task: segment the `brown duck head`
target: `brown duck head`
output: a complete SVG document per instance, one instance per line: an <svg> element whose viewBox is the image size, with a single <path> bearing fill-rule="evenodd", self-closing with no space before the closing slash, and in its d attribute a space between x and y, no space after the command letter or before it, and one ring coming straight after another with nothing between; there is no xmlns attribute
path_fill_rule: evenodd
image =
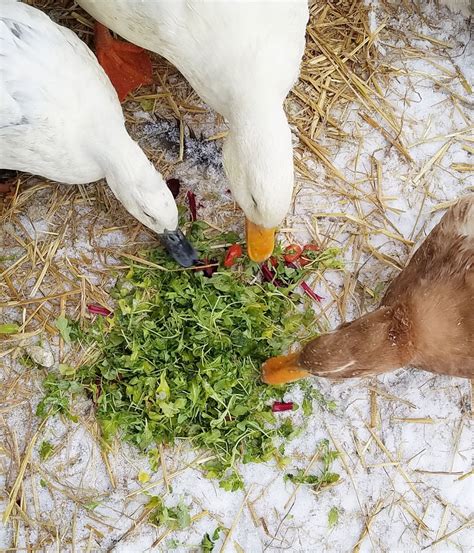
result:
<svg viewBox="0 0 474 553"><path fill-rule="evenodd" d="M350 323L345 323L333 332L321 336L307 343L299 352L284 356L280 356L269 359L262 365L262 380L268 384L281 384L294 381L307 376L313 375L337 379L371 375L389 371L410 363L413 353L409 337L409 323L402 311L389 307L382 307L371 313L366 315Z"/></svg>

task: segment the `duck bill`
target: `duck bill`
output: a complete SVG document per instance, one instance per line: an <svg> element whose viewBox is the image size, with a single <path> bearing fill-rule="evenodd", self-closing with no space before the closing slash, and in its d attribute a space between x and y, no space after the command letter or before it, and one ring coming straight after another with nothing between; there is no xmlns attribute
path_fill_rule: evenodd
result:
<svg viewBox="0 0 474 553"><path fill-rule="evenodd" d="M310 376L311 373L301 366L300 353L298 352L292 354L279 356L268 359L262 366L262 381L267 384L274 385L283 384L291 382Z"/></svg>
<svg viewBox="0 0 474 553"><path fill-rule="evenodd" d="M253 262L261 263L270 257L273 252L275 241L275 228L268 229L258 225L246 219L246 235L247 249L249 257Z"/></svg>
<svg viewBox="0 0 474 553"><path fill-rule="evenodd" d="M160 240L170 255L177 263L183 267L190 267L196 264L198 260L198 254L192 245L179 228L173 231L169 231L165 230L163 234L160 235Z"/></svg>

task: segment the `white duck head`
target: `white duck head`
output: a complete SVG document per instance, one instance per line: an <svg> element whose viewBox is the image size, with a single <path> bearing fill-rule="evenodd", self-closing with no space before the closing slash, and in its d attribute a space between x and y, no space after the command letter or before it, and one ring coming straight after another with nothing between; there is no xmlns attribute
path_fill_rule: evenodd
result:
<svg viewBox="0 0 474 553"><path fill-rule="evenodd" d="M178 227L178 210L172 194L163 178L136 143L126 136L127 140L122 142L112 158L105 160L107 182L114 194L129 212L144 225L152 230L157 234L172 257L181 265L185 267L194 265L198 259L197 253L193 247Z"/></svg>
<svg viewBox="0 0 474 553"><path fill-rule="evenodd" d="M245 213L247 226L247 244L249 256L253 261L262 262L270 256L273 250L275 230L281 223L289 210L294 183L293 151L290 129L282 107L279 106L271 110L254 108L249 114L241 115L230 121L230 130L223 148L223 159L231 190L236 201Z"/></svg>

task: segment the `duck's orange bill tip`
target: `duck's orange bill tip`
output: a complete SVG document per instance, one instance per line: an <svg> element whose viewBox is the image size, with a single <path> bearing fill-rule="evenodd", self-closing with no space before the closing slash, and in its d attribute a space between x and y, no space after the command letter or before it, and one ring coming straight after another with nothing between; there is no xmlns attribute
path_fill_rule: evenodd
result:
<svg viewBox="0 0 474 553"><path fill-rule="evenodd" d="M275 228L270 228L270 229L262 227L246 219L246 235L247 249L249 257L253 262L261 263L270 257L273 252L275 241Z"/></svg>
<svg viewBox="0 0 474 553"><path fill-rule="evenodd" d="M310 372L300 367L299 359L300 355L298 352L292 354L279 356L268 359L262 366L262 381L267 384L274 385L282 384L291 382L310 376Z"/></svg>

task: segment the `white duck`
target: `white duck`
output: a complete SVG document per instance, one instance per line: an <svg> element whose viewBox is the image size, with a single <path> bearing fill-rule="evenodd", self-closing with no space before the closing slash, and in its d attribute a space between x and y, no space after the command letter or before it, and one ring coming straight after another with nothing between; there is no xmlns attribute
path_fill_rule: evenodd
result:
<svg viewBox="0 0 474 553"><path fill-rule="evenodd" d="M131 42L163 56L177 67L204 101L228 120L230 129L223 151L224 163L234 197L247 217L247 246L250 257L255 261L264 261L273 251L275 228L282 222L290 206L294 181L291 133L283 108L283 101L297 78L305 44L305 30L308 17L307 0L253 1L154 0L78 0L79 4L97 20ZM150 82L150 66L129 44L104 38L103 27L96 43L97 55L117 89L125 96L127 76L131 88L140 82Z"/></svg>
<svg viewBox="0 0 474 553"><path fill-rule="evenodd" d="M54 23L42 12L15 0L0 0L0 168L25 171L67 184L83 184L105 178L113 192L131 214L161 236L172 256L184 266L192 265L197 255L178 227L178 211L172 195L161 176L126 131L122 110L116 93L109 79L88 47L71 31Z"/></svg>

